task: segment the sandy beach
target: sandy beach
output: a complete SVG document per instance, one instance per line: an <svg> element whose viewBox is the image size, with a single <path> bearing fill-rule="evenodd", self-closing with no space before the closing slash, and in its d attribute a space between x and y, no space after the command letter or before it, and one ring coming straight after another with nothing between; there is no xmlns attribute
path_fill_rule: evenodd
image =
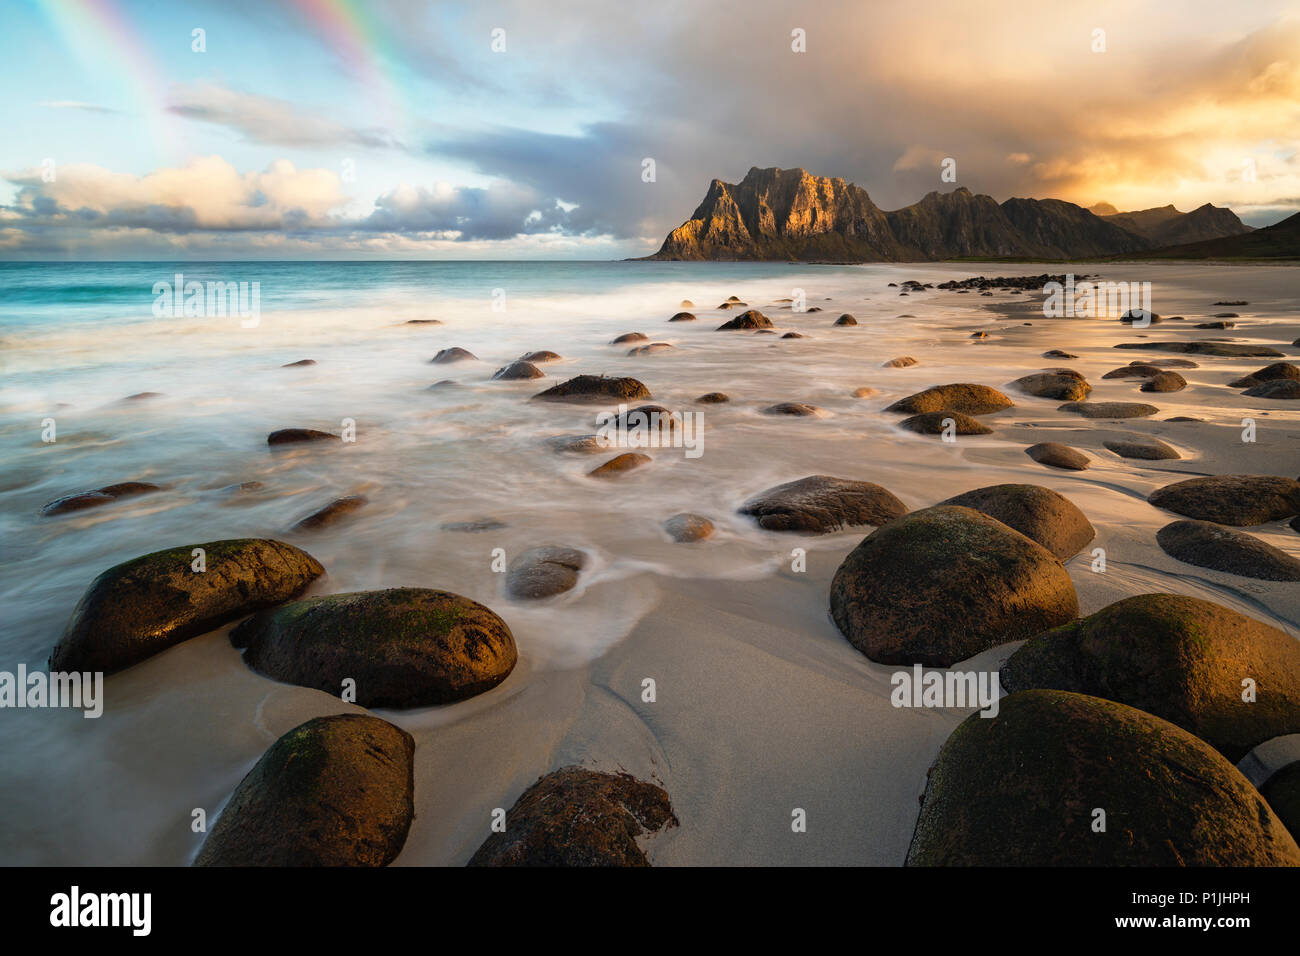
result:
<svg viewBox="0 0 1300 956"><path fill-rule="evenodd" d="M430 309L385 308L334 316L317 336L293 316L271 317L255 346L214 331L166 359L174 334L162 326L139 331L129 369L97 374L80 355L50 351L48 338L19 341L10 364L29 376L8 391L2 423L5 560L0 592L13 610L0 635L10 658L41 668L90 579L115 563L165 547L243 536L279 538L307 551L327 569L307 595L404 586L445 589L483 603L510 625L519 663L499 686L453 705L374 711L415 737L415 819L396 865L464 865L485 840L494 808L509 808L542 774L569 765L629 773L666 791L679 824L641 840L653 865L902 865L929 770L947 737L974 709L902 709L890 704L892 665L874 663L847 641L827 612L832 575L871 527L814 535L765 531L737 509L766 488L814 474L878 483L915 511L976 488L1005 483L1037 484L1068 497L1097 529L1095 539L1065 564L1085 616L1128 596L1163 591L1207 599L1300 637L1300 584L1254 579L1176 561L1157 544L1156 533L1178 516L1148 504L1147 494L1182 478L1225 474L1300 475L1300 406L1246 396L1227 384L1267 364L1300 356L1300 267L1227 265L1080 266L1114 281L1153 281L1155 312L1186 317L1139 329L1109 318L1045 318L1041 293L970 295L930 288L901 295L891 283L1037 274L1043 266L997 263L817 269L772 265L727 281L682 264L650 291L548 301L544 308L476 319L448 307L438 327L403 326ZM85 721L77 711L9 712L2 727L10 771L0 783L0 852L10 864L188 865L204 839L189 826L195 807L214 815L274 740L311 717L366 711L320 691L270 680L247 667L225 628L183 642L107 678L104 717ZM546 439L594 432L596 407L528 402L541 389L582 373L634 376L669 410L704 410L704 454L692 460L678 448L641 449L652 463L603 483L585 473L614 454L558 455ZM889 404L933 385L979 383L1004 391L1015 406L979 418L993 432L946 441L901 430ZM1271 346L1286 359L1193 355L1180 392L1140 393L1141 380L1102 375L1138 359L1169 359L1173 352L1116 349L1117 343L1210 340ZM589 558L573 590L541 601L511 599L490 560L546 544L580 549ZM1008 386L1022 374L1065 365L1093 385L1088 401L1152 402L1158 414L1122 420L1084 418ZM346 416L359 423L355 448L267 452L264 435L277 427L335 427ZM164 490L68 515L41 517L40 508L57 496L129 480L157 482ZM1239 762L1253 782L1300 756L1300 736L1272 740ZM366 507L316 532L286 530L303 515L341 494L364 494ZM737 312L712 308L732 294L771 318L778 335L714 331ZM561 354L537 381L492 382L492 372L533 348ZM1063 442L1092 459L1086 471L1067 471L1033 461L1023 449L1038 442ZM1104 440L1158 437L1182 457L1155 461L1119 458ZM674 543L661 524L678 511L709 517L717 533L693 544ZM1300 537L1282 520L1242 530L1296 558ZM60 402L61 449L57 459L34 438L32 422ZM607 343L628 330L675 348L634 356ZM995 669L1020 645L1017 641L952 665L961 670ZM810 402L822 414L801 418L762 414L773 402ZM429 358L455 345L482 359L439 368ZM780 300L801 284L820 311L796 313ZM1195 329L1237 299L1235 328ZM444 530L442 524L490 518L503 527L474 533ZM217 491L250 480L264 487L236 504ZM63 362L38 383L36 354ZM729 394L726 405L692 404L710 390ZM697 320L668 324L686 298ZM1256 441L1242 442L1243 418L1256 421ZM278 366L310 356L319 364L299 371ZM119 399L148 389L161 397L128 404ZM795 810L806 811L806 833L791 830ZM909 368L881 367L903 354L917 359ZM1106 572L1094 571L1094 548L1105 549ZM843 312L856 316L856 328L833 325ZM459 388L428 391L446 377Z"/></svg>

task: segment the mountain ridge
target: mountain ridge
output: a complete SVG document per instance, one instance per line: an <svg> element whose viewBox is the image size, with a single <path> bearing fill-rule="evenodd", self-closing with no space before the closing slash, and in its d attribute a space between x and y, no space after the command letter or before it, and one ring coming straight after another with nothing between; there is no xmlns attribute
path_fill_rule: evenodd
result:
<svg viewBox="0 0 1300 956"><path fill-rule="evenodd" d="M913 204L889 212L878 207L863 188L842 178L814 176L802 168L752 167L740 183L731 184L715 178L691 217L671 231L649 260L800 261L866 262L871 261L930 261L965 257L1045 259L1089 258L1140 253L1173 244L1155 237L1173 236L1179 242L1229 236L1250 231L1231 211L1207 204L1186 215L1171 207L1103 216L1064 200L1013 198L999 204L991 197L959 187L949 192L932 191Z"/></svg>

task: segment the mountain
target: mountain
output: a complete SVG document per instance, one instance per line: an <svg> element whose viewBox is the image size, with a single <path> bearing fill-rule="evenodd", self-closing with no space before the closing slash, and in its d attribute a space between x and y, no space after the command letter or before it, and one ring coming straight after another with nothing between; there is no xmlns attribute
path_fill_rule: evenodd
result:
<svg viewBox="0 0 1300 956"><path fill-rule="evenodd" d="M1206 259L1300 259L1300 213L1296 213L1281 222L1245 233L1174 246L1125 256L1132 259Z"/></svg>
<svg viewBox="0 0 1300 956"><path fill-rule="evenodd" d="M977 195L962 187L947 193L931 192L915 204L890 212L879 209L863 188L842 179L813 176L802 169L754 168L737 185L713 180L703 201L685 223L671 231L656 254L645 258L664 260L918 261L968 257L997 258L1076 258L1115 255L1155 248L1152 241L1073 204L1058 200L1012 199L1000 204L987 195Z"/></svg>
<svg viewBox="0 0 1300 956"><path fill-rule="evenodd" d="M1137 211L1104 213L1093 207L1092 211L1108 222L1149 240L1157 247L1185 244L1248 233L1253 229L1246 225L1230 210L1207 203L1188 213L1182 213L1172 205ZM1097 204L1113 210L1110 204Z"/></svg>
<svg viewBox="0 0 1300 956"><path fill-rule="evenodd" d="M670 259L890 261L905 258L905 251L894 237L884 214L861 188L842 179L811 176L801 169L788 170L752 168L740 184L733 185L714 179L706 195L689 220L671 232L652 259Z"/></svg>

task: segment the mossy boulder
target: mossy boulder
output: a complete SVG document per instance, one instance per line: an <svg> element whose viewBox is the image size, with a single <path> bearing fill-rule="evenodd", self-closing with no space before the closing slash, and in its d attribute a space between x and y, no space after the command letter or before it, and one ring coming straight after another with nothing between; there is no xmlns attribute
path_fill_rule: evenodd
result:
<svg viewBox="0 0 1300 956"><path fill-rule="evenodd" d="M902 399L888 406L885 410L913 415L938 411L954 411L969 415L980 415L989 414L1013 406L1013 401L996 389L979 384L958 383L932 387Z"/></svg>
<svg viewBox="0 0 1300 956"><path fill-rule="evenodd" d="M1013 654L1000 673L1007 690L1046 688L1089 694L1123 703L1163 718L1200 737L1235 762L1256 745L1275 736L1300 732L1300 642L1278 629L1209 601L1172 594L1145 594L1124 599L1086 617L1034 637ZM1256 700L1243 701L1243 680L1254 680Z"/></svg>
<svg viewBox="0 0 1300 956"><path fill-rule="evenodd" d="M866 525L880 526L908 512L906 506L888 490L874 483L818 475L814 475L773 487L748 500L740 509L740 513L753 517L761 527L767 530L824 534L845 528Z"/></svg>
<svg viewBox="0 0 1300 956"><path fill-rule="evenodd" d="M1281 476L1259 475L1224 475L1192 478L1155 489L1146 500L1154 506L1191 518L1238 526L1252 526L1286 518L1300 513L1300 481Z"/></svg>
<svg viewBox="0 0 1300 956"><path fill-rule="evenodd" d="M71 620L49 658L51 671L115 671L128 667L185 640L213 630L246 615L298 597L325 570L319 562L304 551L282 542L268 539L229 539L173 548L148 554L112 567L95 578L76 606ZM202 549L205 571L195 571L195 549Z"/></svg>
<svg viewBox="0 0 1300 956"><path fill-rule="evenodd" d="M1031 690L1003 698L997 717L970 716L948 738L930 772L906 862L912 866L1300 866L1300 848L1249 781L1227 760L1202 741L1166 721L1122 704L1086 695L1052 690ZM1094 830L1097 809L1105 812L1105 831Z"/></svg>
<svg viewBox="0 0 1300 956"><path fill-rule="evenodd" d="M1050 489L1032 484L1001 484L972 490L948 499L940 504L971 508L999 521L1041 545L1062 561L1066 561L1084 548L1095 536L1095 530L1081 510L1065 497Z"/></svg>
<svg viewBox="0 0 1300 956"><path fill-rule="evenodd" d="M1211 522L1185 519L1168 524L1157 533L1157 542L1164 551L1172 557L1187 564L1256 579L1276 581L1300 581L1300 561L1277 548L1249 534Z"/></svg>
<svg viewBox="0 0 1300 956"><path fill-rule="evenodd" d="M556 385L534 396L534 400L584 402L622 401L648 399L652 396L649 390L642 382L630 377L611 377L591 375L580 375Z"/></svg>
<svg viewBox="0 0 1300 956"><path fill-rule="evenodd" d="M303 600L257 614L230 632L233 646L247 648L244 658L250 668L275 680L317 689L338 697L347 679L355 680L355 702L364 707L406 708L444 704L472 697L501 683L516 665L517 651L509 626L489 608L469 599L449 592L417 587L337 594Z"/></svg>
<svg viewBox="0 0 1300 956"><path fill-rule="evenodd" d="M575 766L554 771L539 779L521 795L506 815L505 832L491 834L470 859L468 866L614 867L644 867L650 865L636 838L678 825L668 794L661 788L626 774L602 773Z"/></svg>
<svg viewBox="0 0 1300 956"><path fill-rule="evenodd" d="M830 609L833 620L845 638L870 659L885 664L920 664L945 667L999 644L1024 639L1075 618L1079 608L1073 584L1061 561L1043 546L994 518L967 507L944 505L917 511L883 525L863 540L841 563L830 585Z"/></svg>
<svg viewBox="0 0 1300 956"><path fill-rule="evenodd" d="M414 814L413 737L390 723L372 716L350 714L316 718L294 728L274 743L241 781L205 841L195 861L195 866L277 867L386 866L402 851Z"/></svg>

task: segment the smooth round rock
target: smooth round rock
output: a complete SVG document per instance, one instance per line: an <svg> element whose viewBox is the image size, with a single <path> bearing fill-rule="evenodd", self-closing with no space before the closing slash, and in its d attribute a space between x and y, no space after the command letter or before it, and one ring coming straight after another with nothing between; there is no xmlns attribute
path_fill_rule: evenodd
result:
<svg viewBox="0 0 1300 956"><path fill-rule="evenodd" d="M285 867L386 866L399 856L414 817L414 741L410 734L381 719L368 715L346 714L312 719L280 737L241 781L209 833L195 861L196 866L248 867L252 866Z"/></svg>
<svg viewBox="0 0 1300 956"><path fill-rule="evenodd" d="M1048 688L1083 693L1118 701L1169 721L1198 736L1235 762L1260 743L1276 736L1300 732L1300 643L1279 629L1215 603L1181 595L1155 593L1125 598L1087 617L1034 637L1013 654L1001 671L1003 685L1009 690ZM1243 701L1243 679L1255 681L1256 701Z"/></svg>
<svg viewBox="0 0 1300 956"><path fill-rule="evenodd" d="M901 368L913 366L917 364L917 360L910 356L901 356L882 363L882 367L891 368Z"/></svg>
<svg viewBox="0 0 1300 956"><path fill-rule="evenodd" d="M227 539L154 552L114 566L97 576L80 600L65 631L50 656L50 671L115 671L128 667L187 639L207 633L241 617L299 596L325 569L308 553L279 541L264 539ZM196 549L201 549L205 570L195 571Z"/></svg>
<svg viewBox="0 0 1300 956"><path fill-rule="evenodd" d="M1238 526L1252 526L1286 518L1300 513L1300 481L1281 476L1259 475L1224 475L1193 478L1161 487L1150 494L1146 500L1154 506L1191 518Z"/></svg>
<svg viewBox="0 0 1300 956"><path fill-rule="evenodd" d="M564 360L562 356L550 350L540 350L527 353L519 358L518 361L523 362L528 362L534 364L542 364Z"/></svg>
<svg viewBox="0 0 1300 956"><path fill-rule="evenodd" d="M833 325L841 327L856 326L859 324L853 315L846 313L837 318Z"/></svg>
<svg viewBox="0 0 1300 956"><path fill-rule="evenodd" d="M478 357L468 350L458 347L454 347L440 350L431 361L430 359L431 364L445 364L471 360L477 361Z"/></svg>
<svg viewBox="0 0 1300 956"><path fill-rule="evenodd" d="M709 519L700 515L688 513L680 513L667 519L664 523L664 528L674 541L680 543L689 543L704 540L712 537L715 532L715 527Z"/></svg>
<svg viewBox="0 0 1300 956"><path fill-rule="evenodd" d="M652 459L647 455L629 452L618 455L587 473L589 477L598 478L613 478L650 463Z"/></svg>
<svg viewBox="0 0 1300 956"><path fill-rule="evenodd" d="M899 422L898 427L922 434L943 434L948 430L957 435L979 435L992 434L994 430L968 415L950 411L938 411L914 415Z"/></svg>
<svg viewBox="0 0 1300 956"><path fill-rule="evenodd" d="M277 681L313 688L338 697L347 679L355 680L356 703L364 707L408 708L444 704L472 697L496 686L508 676L517 661L515 642L507 624L488 607L451 592L419 588L395 588L312 597L258 613L231 631L231 644L247 648L243 659L250 668Z"/></svg>
<svg viewBox="0 0 1300 956"><path fill-rule="evenodd" d="M1255 579L1275 581L1300 581L1300 561L1277 548L1249 534L1206 521L1194 520L1180 520L1167 525L1157 533L1157 542L1164 551L1175 559L1195 566Z"/></svg>
<svg viewBox="0 0 1300 956"><path fill-rule="evenodd" d="M330 433L313 429L303 428L285 428L270 433L267 438L267 445L274 446L292 444L322 442L340 442L340 437Z"/></svg>
<svg viewBox="0 0 1300 956"><path fill-rule="evenodd" d="M1084 470L1089 467L1091 459L1081 452L1061 443L1053 442L1036 443L1026 448L1025 453L1039 463L1066 470Z"/></svg>
<svg viewBox="0 0 1300 956"><path fill-rule="evenodd" d="M580 571L587 565L587 556L581 551L571 548L552 546L542 546L525 551L516 557L509 565L506 576L506 593L513 599L539 599L553 596L570 590L577 584Z"/></svg>
<svg viewBox="0 0 1300 956"><path fill-rule="evenodd" d="M1295 400L1300 399L1300 382L1291 380L1278 380L1260 383L1245 390L1243 394L1248 397L1261 398L1273 400Z"/></svg>
<svg viewBox="0 0 1300 956"><path fill-rule="evenodd" d="M914 414L938 411L954 411L970 415L989 414L1013 406L1013 402L1002 393L990 387L976 384L959 383L933 387L900 400L887 407L886 411Z"/></svg>
<svg viewBox="0 0 1300 956"><path fill-rule="evenodd" d="M907 513L907 508L897 497L883 487L872 483L819 475L815 475L773 487L748 500L740 509L740 513L753 517L761 527L767 530L824 534L850 527L869 525L879 526Z"/></svg>
<svg viewBox="0 0 1300 956"><path fill-rule="evenodd" d="M1032 690L1003 698L997 718L972 715L947 739L930 771L906 863L910 866L1169 866L1300 866L1300 848L1245 776L1209 746L1165 720L1113 701L1054 690ZM1095 808L1106 812L1106 831L1094 832Z"/></svg>
<svg viewBox="0 0 1300 956"><path fill-rule="evenodd" d="M614 345L618 345L636 342L648 341L648 336L642 333L636 332L630 332L621 335L612 340L609 344Z"/></svg>
<svg viewBox="0 0 1300 956"><path fill-rule="evenodd" d="M1032 484L1002 484L975 489L945 500L939 504L971 508L999 521L1041 545L1063 562L1080 552L1095 536L1095 530L1081 510L1065 497L1050 489Z"/></svg>
<svg viewBox="0 0 1300 956"><path fill-rule="evenodd" d="M1058 411L1075 413L1089 419L1110 418L1118 419L1150 416L1160 412L1157 407L1142 403L1112 402L1068 402L1058 407Z"/></svg>
<svg viewBox="0 0 1300 956"><path fill-rule="evenodd" d="M830 614L842 634L869 659L885 664L917 664L946 667L991 647L1031 636L1075 618L1079 609L1073 583L1060 560L1041 545L999 521L967 507L945 505L917 511L887 523L865 538L844 560L834 575L830 591Z"/></svg>
<svg viewBox="0 0 1300 956"><path fill-rule="evenodd" d="M344 518L356 512L368 503L368 499L361 495L351 495L338 498L294 524L291 530L298 531L318 530L332 525Z"/></svg>
<svg viewBox="0 0 1300 956"><path fill-rule="evenodd" d="M731 399L726 393L720 392L710 392L698 397L695 402L701 404L717 404L729 402Z"/></svg>
<svg viewBox="0 0 1300 956"><path fill-rule="evenodd" d="M1050 372L1025 375L1010 384L1021 391L1034 396L1064 401L1069 400L1082 400L1092 391L1091 386L1079 376Z"/></svg>
<svg viewBox="0 0 1300 956"><path fill-rule="evenodd" d="M1138 440L1104 440L1102 444L1106 448L1122 458L1140 460L1172 460L1181 459L1181 454L1175 449L1164 442L1153 438Z"/></svg>
<svg viewBox="0 0 1300 956"><path fill-rule="evenodd" d="M531 362L520 360L497 370L491 377L495 380L529 380L544 377L544 373Z"/></svg>
<svg viewBox="0 0 1300 956"><path fill-rule="evenodd" d="M676 322L695 321L697 317L693 314L685 311L680 311L672 316L668 321L671 322Z"/></svg>
<svg viewBox="0 0 1300 956"><path fill-rule="evenodd" d="M1187 387L1187 382L1179 373L1167 370L1161 370L1144 382L1139 391L1155 393L1165 393L1179 391Z"/></svg>
<svg viewBox="0 0 1300 956"><path fill-rule="evenodd" d="M770 405L761 410L763 414L772 415L779 415L799 417L822 417L825 413L821 408L807 403L789 402Z"/></svg>

